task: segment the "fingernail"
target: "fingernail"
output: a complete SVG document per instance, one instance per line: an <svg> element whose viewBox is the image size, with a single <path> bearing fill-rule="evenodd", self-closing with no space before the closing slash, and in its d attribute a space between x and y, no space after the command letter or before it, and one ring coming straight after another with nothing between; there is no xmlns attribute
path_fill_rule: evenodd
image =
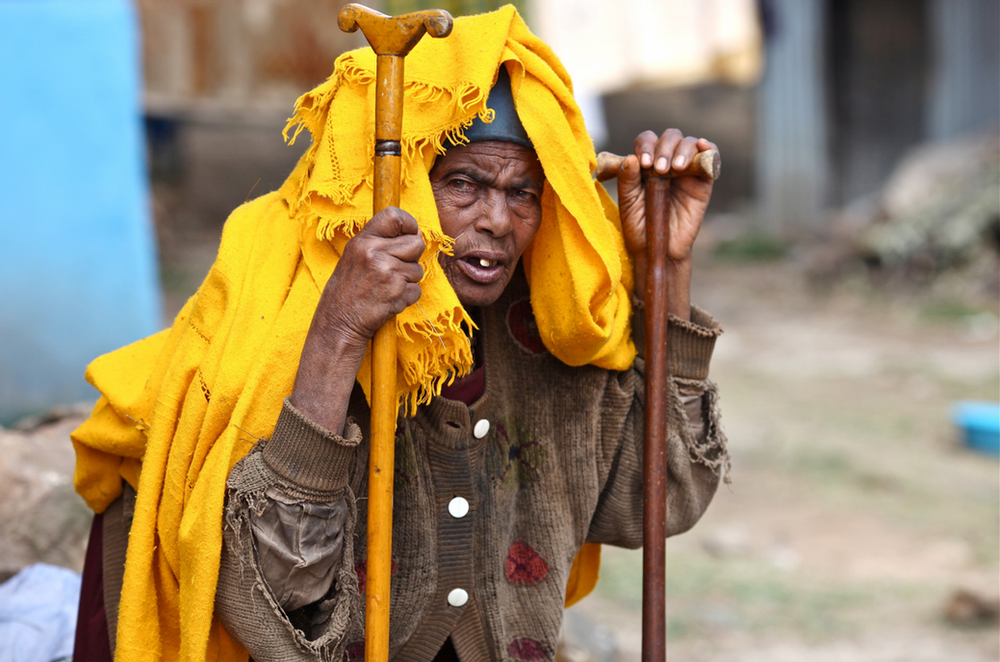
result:
<svg viewBox="0 0 1000 662"><path fill-rule="evenodd" d="M664 157L660 157L656 162L655 169L661 172L665 172L668 167L668 160Z"/></svg>
<svg viewBox="0 0 1000 662"><path fill-rule="evenodd" d="M651 154L643 154L641 157L641 163L642 167L649 168L652 164L653 160Z"/></svg>
<svg viewBox="0 0 1000 662"><path fill-rule="evenodd" d="M677 156L674 160L673 164L675 168L681 168L685 166L686 160L684 156Z"/></svg>

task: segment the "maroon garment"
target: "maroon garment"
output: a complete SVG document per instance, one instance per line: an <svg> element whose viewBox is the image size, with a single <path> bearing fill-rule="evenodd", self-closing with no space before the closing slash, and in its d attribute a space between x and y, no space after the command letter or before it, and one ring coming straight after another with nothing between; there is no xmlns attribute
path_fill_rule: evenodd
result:
<svg viewBox="0 0 1000 662"><path fill-rule="evenodd" d="M457 378L451 385L442 386L441 395L445 398L462 402L467 405L470 405L482 396L485 386L485 366L480 366L472 371L469 375L461 378Z"/></svg>
<svg viewBox="0 0 1000 662"><path fill-rule="evenodd" d="M467 406L471 405L482 396L485 389L485 365L483 359L480 338L474 336L472 344L474 367L470 374L464 377L457 378L449 385L442 386L441 395L445 398L459 401ZM482 313L478 307L470 311L477 326L482 327Z"/></svg>
<svg viewBox="0 0 1000 662"><path fill-rule="evenodd" d="M104 599L103 574L103 514L97 514L93 519L82 576L81 591L75 637L73 658L74 662L111 662L112 658Z"/></svg>

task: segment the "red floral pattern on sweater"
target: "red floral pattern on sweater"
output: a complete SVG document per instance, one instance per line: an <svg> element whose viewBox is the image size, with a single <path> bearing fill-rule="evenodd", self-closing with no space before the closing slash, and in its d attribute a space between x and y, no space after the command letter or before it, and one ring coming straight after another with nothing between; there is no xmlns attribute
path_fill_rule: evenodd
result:
<svg viewBox="0 0 1000 662"><path fill-rule="evenodd" d="M532 546L522 541L515 541L510 547L505 562L505 575L510 582L520 584L534 584L543 580L549 571L549 567L545 560L538 554Z"/></svg>
<svg viewBox="0 0 1000 662"><path fill-rule="evenodd" d="M527 637L523 637L511 641L508 647L508 655L512 658L525 662L540 662L551 658L553 651L551 647L544 643Z"/></svg>

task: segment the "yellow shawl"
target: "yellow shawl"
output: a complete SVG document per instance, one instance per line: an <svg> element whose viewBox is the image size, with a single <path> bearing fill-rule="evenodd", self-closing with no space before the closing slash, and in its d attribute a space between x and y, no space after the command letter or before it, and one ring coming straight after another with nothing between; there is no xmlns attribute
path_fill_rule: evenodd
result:
<svg viewBox="0 0 1000 662"><path fill-rule="evenodd" d="M320 294L347 242L371 214L375 56L368 48L341 55L330 79L299 99L287 131L309 130L314 142L281 189L237 208L226 223L216 263L169 329L94 360L85 376L102 394L90 418L71 436L77 453L76 488L95 512L102 512L121 492L122 478L138 489L118 621L117 658L124 660L246 660L246 653L224 631L212 614L222 542L221 527L226 478L234 464L273 429L283 399L291 392L302 346ZM441 384L469 370L473 360L461 324L470 322L434 257L451 242L442 232L427 174L446 137L458 139L475 116L491 118L485 101L500 65L509 69L517 112L537 151L546 175L541 228L523 257L534 310L544 345L564 363L626 370L635 358L630 329L631 265L623 243L616 207L590 176L596 157L571 91L570 78L549 48L530 33L512 6L491 13L457 20L450 38L422 40L406 60L402 206L417 218L427 244L420 304L397 316L399 397L411 410L440 391ZM584 596L596 580L598 549L589 545L579 556L570 580L569 599ZM369 365L366 360L358 379L367 390Z"/></svg>

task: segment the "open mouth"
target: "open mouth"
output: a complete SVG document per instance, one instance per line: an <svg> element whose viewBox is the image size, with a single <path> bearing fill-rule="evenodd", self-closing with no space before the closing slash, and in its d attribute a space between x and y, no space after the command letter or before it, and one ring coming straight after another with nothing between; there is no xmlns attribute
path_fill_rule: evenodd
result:
<svg viewBox="0 0 1000 662"><path fill-rule="evenodd" d="M484 284L489 284L494 282L502 276L504 271L504 262L491 256L473 255L469 255L458 260L458 263L463 272L473 281Z"/></svg>

